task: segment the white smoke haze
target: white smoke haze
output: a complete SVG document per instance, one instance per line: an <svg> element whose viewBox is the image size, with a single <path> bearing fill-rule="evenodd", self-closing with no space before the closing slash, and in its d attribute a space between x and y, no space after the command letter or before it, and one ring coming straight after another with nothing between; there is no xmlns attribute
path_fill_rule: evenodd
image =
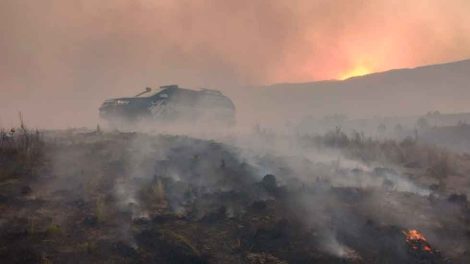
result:
<svg viewBox="0 0 470 264"><path fill-rule="evenodd" d="M46 132L46 138L55 142L47 155L53 166L48 177L41 181L39 195L42 199L65 196L68 203L94 208L97 221L117 221L112 228L118 228L114 236L125 241L134 248L140 247L133 234L132 221L150 221L157 215L171 212L180 217L197 221L207 221L217 212L229 219L241 219L255 201L273 202L286 195L289 218L299 219L323 253L350 261L360 261L362 248L353 247L350 241L369 239L363 234L364 223L369 222L378 229L392 226L404 229L418 229L425 233L431 243L440 249L459 256L454 249L463 250L462 246L456 247L452 235L444 235L439 228L451 224L461 229L463 223L458 220L461 213L460 208L451 206L445 199L447 191L432 191L429 187L434 181L422 181L403 172L404 168L378 155L375 160L365 161L358 156L353 156L345 149L312 144L307 144L303 137L295 133L264 131L259 129L223 131L184 130L176 125L177 135L152 132L83 131L73 132ZM275 175L274 187L266 178L267 174ZM56 223L67 223L68 216L56 219ZM465 246L467 241L459 236L458 240ZM221 206L225 208L222 214L218 211ZM207 197L218 197L215 202Z"/></svg>
<svg viewBox="0 0 470 264"><path fill-rule="evenodd" d="M418 71L420 89L411 91L407 98L398 92L413 87L413 82L399 83L409 72L392 75L381 87L383 74L341 82L329 81L312 84L287 84L293 82L339 79L358 66L377 71L462 59L470 56L469 2L456 0L446 3L423 1L280 1L228 1L76 0L3 0L0 4L0 81L0 127L7 130L1 137L11 141L8 128L18 127L18 111L22 115L28 130L38 128L46 141L43 177L31 183L33 194L26 197L30 203L52 201L55 207L34 211L40 216L52 214L51 221L70 228L72 222L94 227L104 223L103 232L138 249L137 230L170 216L171 221L211 224L214 218L246 223L253 210L285 210L282 215L289 224L280 221L282 228L298 229L324 254L349 263L362 263L361 252L394 245L393 235L411 229L424 232L430 243L450 257L468 260L468 202L458 201L468 190L466 155L426 144L425 134L441 124L419 124L420 117L430 105L447 110L468 110L465 89L465 61L456 71L450 65L439 73L453 77L436 84L427 78L442 66L435 66L428 72ZM171 82L190 88L210 88L220 90L235 102L238 120L234 126L223 127L207 122L168 124L142 122L114 129L98 118L98 108L104 99L137 94L147 86L154 88ZM457 87L438 105L442 87ZM378 100L367 93L381 94L387 88L388 102ZM23 210L17 216L28 217L28 210ZM421 99L425 94L436 101ZM257 202L265 209L254 209ZM467 129L464 124L455 129Z"/></svg>

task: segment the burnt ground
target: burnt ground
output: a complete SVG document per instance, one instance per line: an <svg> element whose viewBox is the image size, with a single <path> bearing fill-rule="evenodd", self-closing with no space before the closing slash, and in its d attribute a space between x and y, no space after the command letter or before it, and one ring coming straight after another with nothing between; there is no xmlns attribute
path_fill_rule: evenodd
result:
<svg viewBox="0 0 470 264"><path fill-rule="evenodd" d="M183 136L151 135L132 133L90 133L48 132L40 135L26 133L12 137L2 136L0 159L0 263L305 263L470 263L470 212L465 191L469 186L467 176L470 161L466 155L450 153L411 141L397 142L380 142L346 136L338 133L312 138L308 137L299 139L304 150L315 149L315 153L341 153L342 157L364 165L354 167L307 158L263 152L245 155L253 149ZM406 231L417 228L427 240L407 240ZM253 135L265 144L274 139L266 135Z"/></svg>

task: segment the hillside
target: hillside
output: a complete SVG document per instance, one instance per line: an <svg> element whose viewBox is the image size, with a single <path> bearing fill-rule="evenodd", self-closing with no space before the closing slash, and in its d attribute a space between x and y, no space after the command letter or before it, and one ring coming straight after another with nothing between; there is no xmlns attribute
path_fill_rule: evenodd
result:
<svg viewBox="0 0 470 264"><path fill-rule="evenodd" d="M468 193L470 164L468 156L456 154L413 141L377 141L359 136L350 137L338 131L315 137L298 137L286 138L260 133L224 142L183 136L91 131L60 131L30 132L23 130L16 133L0 133L0 263L7 263L238 263L248 264L325 263L337 264L388 263L470 263L469 207ZM279 143L291 145L289 149L279 147Z"/></svg>
<svg viewBox="0 0 470 264"><path fill-rule="evenodd" d="M387 116L400 115L420 115L432 110L438 110L444 112L465 112L470 110L468 103L470 96L470 60L461 61L427 66L410 69L401 69L371 74L359 77L355 77L342 81L335 80L304 83L288 83L271 85L262 88L260 105L278 119L282 116L285 119L296 118L310 115L317 116L338 113L345 114L349 116L358 116L367 117L379 115Z"/></svg>

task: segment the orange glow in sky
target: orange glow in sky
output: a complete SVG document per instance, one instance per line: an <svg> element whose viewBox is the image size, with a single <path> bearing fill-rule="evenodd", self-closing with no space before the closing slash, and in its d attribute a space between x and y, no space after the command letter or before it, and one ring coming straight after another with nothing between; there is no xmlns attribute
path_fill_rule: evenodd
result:
<svg viewBox="0 0 470 264"><path fill-rule="evenodd" d="M358 65L353 68L341 74L339 77L340 80L344 80L353 77L361 76L369 74L373 72L372 70L362 65Z"/></svg>

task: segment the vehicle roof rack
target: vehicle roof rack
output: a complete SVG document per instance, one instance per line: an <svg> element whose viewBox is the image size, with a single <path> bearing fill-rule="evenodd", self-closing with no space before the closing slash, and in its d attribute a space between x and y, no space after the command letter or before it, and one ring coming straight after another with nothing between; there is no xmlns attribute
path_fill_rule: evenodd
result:
<svg viewBox="0 0 470 264"><path fill-rule="evenodd" d="M170 84L172 85L168 85L160 86L160 89L175 89L179 88L179 86L175 84Z"/></svg>
<svg viewBox="0 0 470 264"><path fill-rule="evenodd" d="M220 91L211 89L203 88L199 90L202 91L202 92L216 95L222 95L222 93Z"/></svg>

